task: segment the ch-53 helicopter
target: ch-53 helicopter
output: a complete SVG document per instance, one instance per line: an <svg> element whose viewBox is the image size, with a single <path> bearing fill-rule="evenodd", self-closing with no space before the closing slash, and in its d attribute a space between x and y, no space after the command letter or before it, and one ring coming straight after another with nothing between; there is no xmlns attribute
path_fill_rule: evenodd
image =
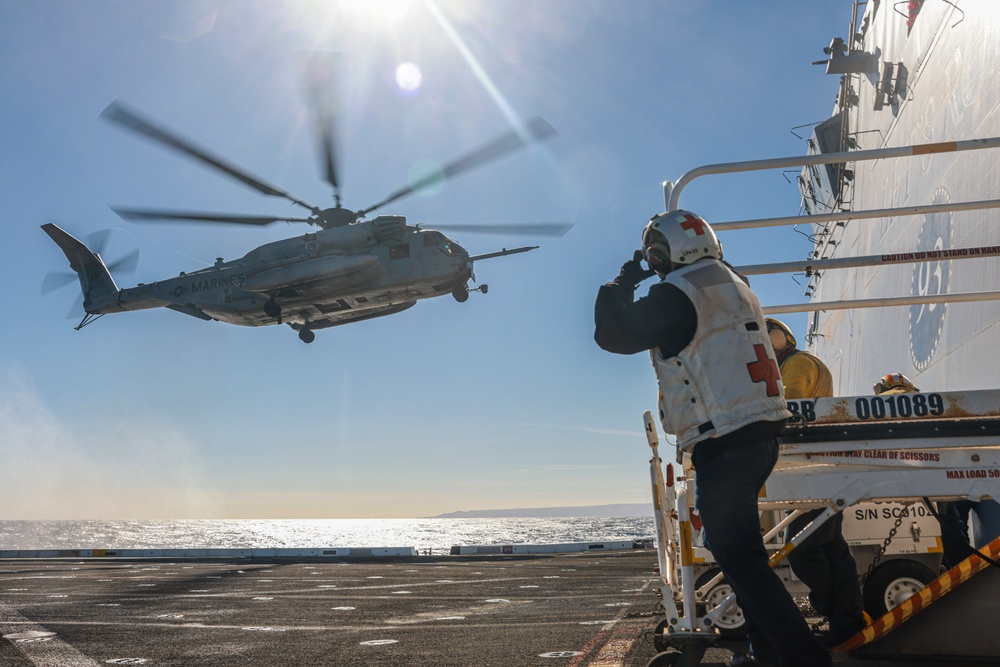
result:
<svg viewBox="0 0 1000 667"><path fill-rule="evenodd" d="M486 294L489 286L469 287L475 261L526 252L539 246L524 246L474 256L438 230L407 224L404 216L382 215L365 221L366 214L447 177L455 176L555 134L553 127L539 117L453 161L436 173L398 190L366 209L352 210L343 207L335 163L332 116L315 99L322 158L327 182L333 187L335 207L320 209L212 154L173 131L144 118L115 101L100 116L204 164L264 194L284 198L310 211L309 217L232 215L189 211L112 208L121 217L129 221L173 220L262 226L276 222L305 223L320 230L259 246L242 257L171 278L120 290L101 256L52 222L41 227L60 246L80 280L86 313L76 330L106 314L164 307L199 318L247 326L288 324L306 344L315 340L315 330L393 314L412 307L419 300L447 294L464 303L472 290ZM560 223L495 225L437 225L444 230L563 235L571 225Z"/></svg>

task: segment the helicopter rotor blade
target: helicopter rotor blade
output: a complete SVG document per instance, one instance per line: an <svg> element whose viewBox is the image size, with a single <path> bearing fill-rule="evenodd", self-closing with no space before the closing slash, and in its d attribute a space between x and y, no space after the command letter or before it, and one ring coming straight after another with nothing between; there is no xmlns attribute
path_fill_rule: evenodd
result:
<svg viewBox="0 0 1000 667"><path fill-rule="evenodd" d="M314 224L314 220L310 218L271 216L262 216L166 210L118 208L112 207L112 211L125 220L132 221L168 220L194 222L223 223L262 226L277 222L302 222Z"/></svg>
<svg viewBox="0 0 1000 667"><path fill-rule="evenodd" d="M41 287L41 294L44 295L77 281L78 277L77 273L73 271L50 271L44 276ZM107 269L112 273L127 274L133 273L138 265L139 249L135 249L115 261L106 264ZM88 234L86 238L88 247L96 254L103 257L105 251L114 229L103 229Z"/></svg>
<svg viewBox="0 0 1000 667"><path fill-rule="evenodd" d="M75 272L59 271L50 271L44 276L41 287L41 295L45 295L68 285L77 280L77 275Z"/></svg>
<svg viewBox="0 0 1000 667"><path fill-rule="evenodd" d="M335 123L336 116L333 92L330 82L335 78L336 54L328 53L312 53L307 65L305 87L307 99L315 115L321 152L321 166L326 180L334 189L335 202L339 206L341 202L340 185L337 175L335 141L336 132Z"/></svg>
<svg viewBox="0 0 1000 667"><path fill-rule="evenodd" d="M131 274L135 271L138 265L139 250L136 249L120 258L106 265L108 269L112 274L119 273Z"/></svg>
<svg viewBox="0 0 1000 667"><path fill-rule="evenodd" d="M433 229L455 231L465 233L481 233L549 236L563 236L574 226L570 223L525 223L521 224L434 224Z"/></svg>
<svg viewBox="0 0 1000 667"><path fill-rule="evenodd" d="M46 295L56 290L64 287L78 280L78 276L75 272L67 271L49 271L43 279L41 289L41 295ZM65 317L68 320L75 319L79 320L85 312L83 305L83 297L78 293L74 298L68 311Z"/></svg>
<svg viewBox="0 0 1000 667"><path fill-rule="evenodd" d="M86 243L89 248L99 255L103 255L108 244L112 231L111 227L86 234Z"/></svg>
<svg viewBox="0 0 1000 667"><path fill-rule="evenodd" d="M444 178L449 178L481 166L529 145L534 140L542 140L557 134L556 130L546 121L540 117L534 117L522 127L511 131L475 150L447 164L440 170L396 191L383 200L357 213L361 216L437 182Z"/></svg>
<svg viewBox="0 0 1000 667"><path fill-rule="evenodd" d="M283 197L311 211L316 208L285 191L235 166L182 138L178 134L141 117L125 107L120 102L116 101L105 108L100 115L104 119L115 123L208 165L216 169L266 195Z"/></svg>

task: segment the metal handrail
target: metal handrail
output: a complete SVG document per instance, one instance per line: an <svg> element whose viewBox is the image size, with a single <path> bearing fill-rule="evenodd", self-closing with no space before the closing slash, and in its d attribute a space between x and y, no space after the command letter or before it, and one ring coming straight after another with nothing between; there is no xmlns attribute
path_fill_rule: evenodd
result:
<svg viewBox="0 0 1000 667"><path fill-rule="evenodd" d="M965 151L1000 147L1000 136L989 138L963 140L833 153L821 153L808 155L714 164L696 168L685 173L674 183L663 181L664 198L667 211L678 209L679 196L684 187L694 179L706 175L732 173L801 166L842 163L891 158Z"/></svg>
<svg viewBox="0 0 1000 667"><path fill-rule="evenodd" d="M662 183L666 211L679 209L679 198L684 187L696 178L707 175L745 172L801 166L832 164L966 151L1000 147L1000 136L875 149L806 155L705 165L686 172L676 182L666 181ZM855 211L841 211L817 215L791 216L713 223L712 229L719 231L810 223L825 223L859 219L866 219L1000 208L1000 199L923 205ZM989 251L976 255L942 255L934 256L916 251L907 259L885 260L892 255L824 259L736 267L739 272L749 275L868 266L895 263L988 257L997 254L995 247L964 250ZM765 314L772 314L937 303L1000 300L1000 292L974 292L952 294L815 302L764 307ZM898 258L908 253L898 253Z"/></svg>
<svg viewBox="0 0 1000 667"><path fill-rule="evenodd" d="M774 306L761 306L765 315L788 313L821 311L924 304L970 302L1000 300L1000 291L988 291L986 292L956 293L935 295L892 297L851 300L843 300L823 302L814 301L798 304L790 304Z"/></svg>
<svg viewBox="0 0 1000 667"><path fill-rule="evenodd" d="M958 248L936 250L824 259L811 259L788 262L747 265L733 267L745 276L803 271L808 275L821 270L916 263L947 260L978 259L1000 256L1000 246L984 246L980 247Z"/></svg>
<svg viewBox="0 0 1000 667"><path fill-rule="evenodd" d="M952 202L944 204L931 204L856 211L841 211L823 214L787 216L770 218L751 219L716 223L712 223L712 229L717 232L744 229L805 224L813 224L862 219L867 219L942 213L980 210L1000 208L1000 199L961 202Z"/></svg>

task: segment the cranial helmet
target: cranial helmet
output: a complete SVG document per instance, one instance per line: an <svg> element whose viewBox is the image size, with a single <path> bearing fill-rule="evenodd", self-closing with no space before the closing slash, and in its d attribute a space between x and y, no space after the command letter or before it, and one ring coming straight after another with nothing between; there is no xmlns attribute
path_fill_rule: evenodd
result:
<svg viewBox="0 0 1000 667"><path fill-rule="evenodd" d="M783 332L787 347L797 347L797 342L795 337L789 327L784 323L779 320L772 318L765 318L766 327L769 334L773 331L778 331Z"/></svg>
<svg viewBox="0 0 1000 667"><path fill-rule="evenodd" d="M884 393L894 389L899 390L892 393L917 393L920 391L905 375L897 373L891 373L883 376L874 384L873 390L876 395Z"/></svg>
<svg viewBox="0 0 1000 667"><path fill-rule="evenodd" d="M721 260L723 255L721 246L714 232L705 220L697 215L685 210L675 210L653 216L643 231L642 240L644 257L651 268L661 274L667 273L678 265L688 265L701 258L710 257Z"/></svg>

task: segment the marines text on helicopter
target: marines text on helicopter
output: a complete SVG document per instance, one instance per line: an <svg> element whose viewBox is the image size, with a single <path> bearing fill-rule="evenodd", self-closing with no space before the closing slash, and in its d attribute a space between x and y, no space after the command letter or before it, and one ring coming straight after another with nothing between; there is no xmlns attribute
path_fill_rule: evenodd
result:
<svg viewBox="0 0 1000 667"><path fill-rule="evenodd" d="M397 313L414 305L418 300L451 293L458 302L466 302L470 291L487 292L487 284L470 290L474 261L529 251L538 246L526 246L473 256L439 231L405 223L405 217L385 215L365 221L366 214L443 179L467 171L556 133L548 123L539 117L443 167L441 171L396 191L378 203L356 211L343 208L335 166L332 118L316 94L312 99L316 107L326 180L333 186L335 207L324 209L317 208L210 153L172 131L153 124L117 102L104 109L102 117L197 160L265 194L286 199L311 211L309 217L253 216L181 211L116 208L115 213L128 220L177 220L265 226L278 221L307 223L320 230L263 245L232 261L217 260L214 266L136 287L119 289L100 255L53 223L41 227L61 247L82 285L85 314L77 329L108 313L164 307L199 318L249 326L287 323L306 344L315 340L314 330ZM451 230L563 235L571 225L556 222L514 225L451 225Z"/></svg>

